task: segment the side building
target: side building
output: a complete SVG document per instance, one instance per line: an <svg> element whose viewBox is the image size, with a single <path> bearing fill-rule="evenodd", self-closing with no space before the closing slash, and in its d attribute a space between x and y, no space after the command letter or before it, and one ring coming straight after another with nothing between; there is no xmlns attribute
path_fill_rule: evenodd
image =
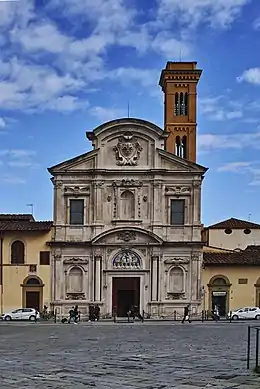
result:
<svg viewBox="0 0 260 389"><path fill-rule="evenodd" d="M50 307L51 283L50 249L46 242L51 240L51 234L52 222L48 221L36 221L32 215L28 214L0 214L0 300L1 313L7 312L14 309L30 307L41 311L44 304Z"/></svg>
<svg viewBox="0 0 260 389"><path fill-rule="evenodd" d="M114 310L118 316L125 316L131 305L136 305L152 317L173 315L174 310L182 312L184 306L189 302L194 313L201 309L201 279L202 257L201 226L201 187L206 168L196 163L196 87L201 74L195 63L175 63L169 62L161 74L160 83L165 96L165 129L163 130L154 124L141 119L125 118L102 124L87 135L93 147L91 151L49 168L54 188L54 237L49 243L52 253L52 302L59 315L65 315L74 304L78 304L83 315L87 314L89 303L99 304L103 318L111 316Z"/></svg>
<svg viewBox="0 0 260 389"><path fill-rule="evenodd" d="M220 309L220 313L223 317L231 310L246 307L260 307L260 246L249 246L244 250L234 251L215 248L204 246L202 281L204 290L203 305L205 310L211 311L214 306L218 305Z"/></svg>
<svg viewBox="0 0 260 389"><path fill-rule="evenodd" d="M202 236L202 240L206 246L215 247L232 250L244 250L247 246L256 245L260 245L260 224L255 223L250 221L243 220L235 218L230 218L204 228L203 227Z"/></svg>

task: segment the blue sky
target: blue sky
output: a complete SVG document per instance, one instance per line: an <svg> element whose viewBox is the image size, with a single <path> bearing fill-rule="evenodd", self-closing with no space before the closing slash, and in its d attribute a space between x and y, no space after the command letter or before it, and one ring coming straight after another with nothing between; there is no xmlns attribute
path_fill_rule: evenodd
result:
<svg viewBox="0 0 260 389"><path fill-rule="evenodd" d="M9 213L29 212L28 204L33 203L36 219L52 219L52 185L46 168L89 150L91 146L85 137L85 132L108 120L127 115L127 103L129 99L131 116L142 118L163 126L163 114L162 95L158 83L160 72L168 60L195 60L203 71L198 90L198 162L209 168L203 187L203 221L206 225L230 217L245 218L260 222L260 210L259 203L260 179L260 2L256 0L140 0L32 0L0 1L0 189L1 193L0 212Z"/></svg>

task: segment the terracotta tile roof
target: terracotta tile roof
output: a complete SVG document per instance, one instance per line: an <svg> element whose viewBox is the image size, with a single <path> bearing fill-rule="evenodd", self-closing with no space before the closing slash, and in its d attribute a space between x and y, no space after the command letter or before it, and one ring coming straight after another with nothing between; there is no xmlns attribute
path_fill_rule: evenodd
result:
<svg viewBox="0 0 260 389"><path fill-rule="evenodd" d="M257 224L252 222L234 218L230 218L230 219L225 220L209 226L206 228L213 229L260 229L260 224Z"/></svg>
<svg viewBox="0 0 260 389"><path fill-rule="evenodd" d="M208 251L203 253L203 267L212 266L219 266L223 265L228 266L260 266L260 246L248 246L245 250L230 252L212 252Z"/></svg>
<svg viewBox="0 0 260 389"><path fill-rule="evenodd" d="M7 231L48 231L51 229L53 222L51 221L35 221L34 217L30 214L0 214L0 232Z"/></svg>
<svg viewBox="0 0 260 389"><path fill-rule="evenodd" d="M4 220L5 221L10 221L8 220L17 221L24 220L31 221L35 221L35 220L32 214L0 214L0 221Z"/></svg>

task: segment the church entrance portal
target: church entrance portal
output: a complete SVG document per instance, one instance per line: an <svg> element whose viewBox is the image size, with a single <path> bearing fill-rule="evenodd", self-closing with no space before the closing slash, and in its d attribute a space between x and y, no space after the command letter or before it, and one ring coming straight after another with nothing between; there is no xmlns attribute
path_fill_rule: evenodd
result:
<svg viewBox="0 0 260 389"><path fill-rule="evenodd" d="M113 277L112 290L112 301L113 309L116 313L118 317L126 317L129 310L131 306L135 305L139 307L140 303L140 277Z"/></svg>

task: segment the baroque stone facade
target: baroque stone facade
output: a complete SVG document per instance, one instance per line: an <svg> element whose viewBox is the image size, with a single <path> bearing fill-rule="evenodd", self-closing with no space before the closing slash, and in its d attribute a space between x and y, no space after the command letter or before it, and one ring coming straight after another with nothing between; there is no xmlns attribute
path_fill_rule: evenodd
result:
<svg viewBox="0 0 260 389"><path fill-rule="evenodd" d="M174 310L181 311L187 303L191 303L193 313L199 311L201 302L201 271L202 255L201 232L201 182L207 169L164 150L166 134L157 126L144 120L128 119L121 119L103 124L87 135L88 139L92 141L93 150L49 169L54 187L54 239L50 242L52 253L52 301L59 314L66 314L73 304L78 304L82 313L87 315L89 303L99 303L102 316L110 317L114 309L119 316L123 316L132 304L139 305L140 309L153 317L173 315Z"/></svg>

